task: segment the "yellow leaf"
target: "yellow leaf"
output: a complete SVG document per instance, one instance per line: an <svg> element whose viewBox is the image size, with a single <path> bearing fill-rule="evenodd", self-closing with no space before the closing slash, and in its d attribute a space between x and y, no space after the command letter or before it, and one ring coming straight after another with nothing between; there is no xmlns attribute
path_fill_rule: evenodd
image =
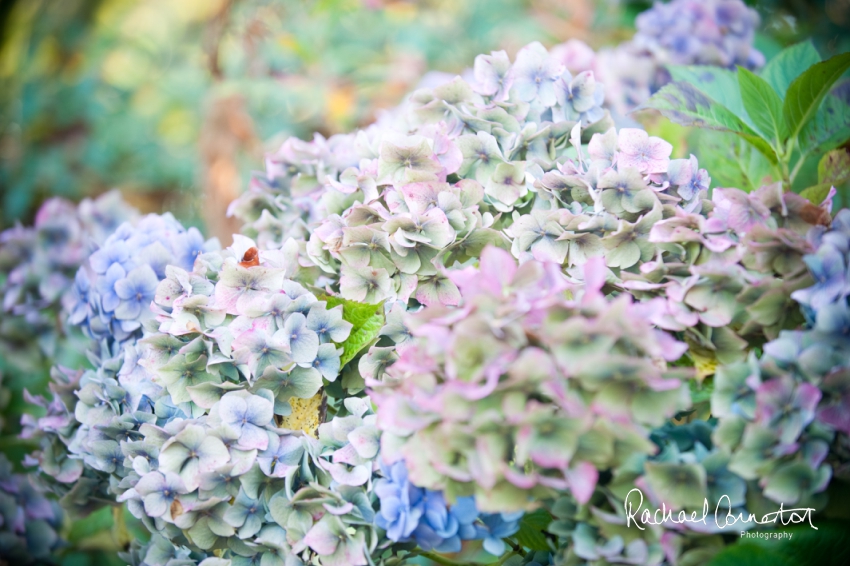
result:
<svg viewBox="0 0 850 566"><path fill-rule="evenodd" d="M319 391L316 395L308 399L291 398L289 401L292 408L292 413L287 417L282 418L280 427L291 430L300 430L317 439L317 429L322 420L320 420L322 409L323 395L323 391Z"/></svg>

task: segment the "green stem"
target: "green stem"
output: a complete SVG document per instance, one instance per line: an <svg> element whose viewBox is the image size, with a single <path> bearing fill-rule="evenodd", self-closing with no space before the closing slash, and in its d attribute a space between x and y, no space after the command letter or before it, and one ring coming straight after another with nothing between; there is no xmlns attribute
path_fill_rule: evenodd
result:
<svg viewBox="0 0 850 566"><path fill-rule="evenodd" d="M519 553L515 550L501 557L498 561L493 563L488 566L501 566L509 559Z"/></svg>
<svg viewBox="0 0 850 566"><path fill-rule="evenodd" d="M417 554L426 558L438 564L445 566L467 566L467 563L456 562L450 559L439 554L435 553L431 551L422 551Z"/></svg>
<svg viewBox="0 0 850 566"><path fill-rule="evenodd" d="M790 181L792 184L805 161L807 156L805 153L801 153L800 157L797 163L794 168L791 172L790 177ZM789 189L790 191L790 186Z"/></svg>
<svg viewBox="0 0 850 566"><path fill-rule="evenodd" d="M790 190L791 182L791 178L789 170L788 164L784 159L780 163L781 172L783 184L783 190L787 191Z"/></svg>
<svg viewBox="0 0 850 566"><path fill-rule="evenodd" d="M790 191L793 177L789 169L789 166L793 150L795 143L795 139L791 137L788 141L783 155L780 159L781 171L784 185L783 190Z"/></svg>

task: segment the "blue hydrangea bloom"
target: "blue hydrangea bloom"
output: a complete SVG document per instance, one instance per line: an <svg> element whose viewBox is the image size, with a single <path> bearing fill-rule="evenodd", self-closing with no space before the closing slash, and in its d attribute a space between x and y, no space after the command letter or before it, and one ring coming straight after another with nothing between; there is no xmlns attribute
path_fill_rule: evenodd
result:
<svg viewBox="0 0 850 566"><path fill-rule="evenodd" d="M5 564L33 564L50 562L50 553L60 545L61 541L57 532L61 525L62 514L58 504L45 498L43 494L35 489L26 476L12 473L11 465L4 455L0 453L0 560Z"/></svg>
<svg viewBox="0 0 850 566"><path fill-rule="evenodd" d="M473 497L461 497L452 505L448 504L442 491L437 491L420 488L410 482L404 461L398 461L391 465L380 464L384 477L376 482L375 491L382 505L376 517L377 526L387 531L387 537L396 542L415 541L418 546L425 550L448 553L461 551L461 540L484 540L484 549L498 557L504 550L503 538L517 533L523 512L511 513L480 514Z"/></svg>
<svg viewBox="0 0 850 566"><path fill-rule="evenodd" d="M375 486L375 491L381 502L380 512L376 516L376 524L381 528L386 530L388 538L396 542L408 540L419 524L420 520L424 514L424 489L414 486L409 482L408 473L404 463L400 461L390 466L382 466L385 477L377 482Z"/></svg>
<svg viewBox="0 0 850 566"><path fill-rule="evenodd" d="M414 538L419 546L427 550L435 550L439 552L459 552L461 545L460 518L465 519L470 526L477 516L473 498L464 498L471 502L472 515L454 512L457 505L450 510L445 500L443 493L438 491L425 490L424 500L425 513L414 533ZM464 508L470 508L469 502L465 502ZM470 534L474 535L474 529Z"/></svg>
<svg viewBox="0 0 850 566"><path fill-rule="evenodd" d="M33 369L69 352L81 350L80 334L62 326L62 308L70 298L74 275L92 249L103 243L116 221L121 222L135 217L136 212L122 200L118 192L110 192L94 200L86 199L78 205L57 197L45 201L38 211L32 227L16 226L0 233L0 308L3 323L0 327L0 357L22 373L11 373L12 377L19 375L29 377Z"/></svg>
<svg viewBox="0 0 850 566"><path fill-rule="evenodd" d="M144 322L153 316L149 307L159 282L165 275L167 265L175 265L188 271L192 269L196 257L206 251L217 249L219 244L214 240L204 242L200 233L194 227L187 230L169 213L162 215L150 214L136 223L125 222L119 226L89 258L76 274L71 300L67 306L70 323L81 327L88 336L95 339L110 338L122 344L136 335Z"/></svg>
<svg viewBox="0 0 850 566"><path fill-rule="evenodd" d="M832 310L837 302L844 302L850 293L850 277L848 277L848 256L850 256L850 210L844 208L836 216L832 224L832 230L824 233L815 234L814 243L817 247L816 253L805 256L804 261L816 283L810 287L794 291L790 296L803 306L804 313L813 325L824 309ZM824 321L820 323L822 331L825 327L833 327L834 323Z"/></svg>
<svg viewBox="0 0 850 566"><path fill-rule="evenodd" d="M484 541L483 545L485 550L495 556L501 556L505 550L504 538L511 536L519 530L519 522L524 514L522 511L511 513L504 513L482 514L477 529L479 535L475 538L480 538Z"/></svg>
<svg viewBox="0 0 850 566"><path fill-rule="evenodd" d="M760 22L758 13L739 0L674 0L668 3L655 2L651 9L640 14L636 21L637 33L634 40L637 45L652 52L663 51L670 62L677 64L715 65L730 68L740 65L750 69L758 68L764 64L764 56L752 47L756 29Z"/></svg>

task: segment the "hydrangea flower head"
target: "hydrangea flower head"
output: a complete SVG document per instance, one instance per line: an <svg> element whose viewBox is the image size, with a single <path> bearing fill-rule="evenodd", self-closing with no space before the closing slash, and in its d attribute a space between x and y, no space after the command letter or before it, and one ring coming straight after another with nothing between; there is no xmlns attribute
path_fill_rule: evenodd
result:
<svg viewBox="0 0 850 566"><path fill-rule="evenodd" d="M380 501L380 510L376 517L376 524L387 531L387 537L394 542L415 541L421 549L445 553L460 552L463 540L483 540L484 549L496 556L502 555L504 548L503 538L511 536L517 532L523 512L507 513L479 513L473 496L460 497L450 506L442 492L417 487L411 484L404 461L397 461L391 465L381 464L384 476L376 482L375 491Z"/></svg>
<svg viewBox="0 0 850 566"><path fill-rule="evenodd" d="M0 233L0 294L2 298L3 322L0 326L0 350L11 363L30 372L39 370L43 359L56 356L64 347L84 349L74 331L61 318L60 311L71 299L74 274L94 247L102 244L118 223L135 218L136 212L122 200L119 193L111 191L94 200L86 199L77 205L60 198L49 199L37 210L34 227L28 228L18 226Z"/></svg>
<svg viewBox="0 0 850 566"><path fill-rule="evenodd" d="M637 32L633 42L653 53L658 53L667 62L683 65L713 65L729 68L739 65L751 70L764 65L764 56L752 46L756 29L760 22L757 12L739 0L712 0L708 1L684 0L674 0L668 3L656 2L652 8L640 14L636 20Z"/></svg>
<svg viewBox="0 0 850 566"><path fill-rule="evenodd" d="M161 216L148 215L135 224L127 223L121 225L90 257L87 263L78 272L75 279L72 298L67 307L70 314L69 323L80 326L93 340L111 337L121 343L139 335L142 324L154 316L150 308L157 285L165 276L166 265L178 265L190 270L201 249L209 251L217 248L217 242L212 240L187 252L186 242L201 238L196 228L186 230L169 213Z"/></svg>
<svg viewBox="0 0 850 566"><path fill-rule="evenodd" d="M601 434L601 420L611 419L630 430L633 442L645 434L644 424L660 424L664 414L672 414L686 400L677 373L651 365L648 358L680 355L661 347L658 334L626 299L609 305L590 289L582 305L596 313L592 322L573 310L581 307L566 300L563 293L569 285L554 265L530 261L518 266L507 252L488 247L482 255L480 271L474 268L449 273L464 299L457 313L432 306L408 319L415 339L384 372L382 381L372 381L386 459L404 459L413 483L434 490L464 487L474 492L482 510L505 512L521 510L550 489L568 489L582 501L591 495L598 473L578 439L587 434ZM647 359L635 357L635 351L645 352ZM618 343L630 345L619 354ZM587 335L599 337L587 343Z"/></svg>
<svg viewBox="0 0 850 566"><path fill-rule="evenodd" d="M534 182L554 166L577 122L579 129L604 122L602 89L589 71L573 76L537 42L522 48L513 64L503 52L477 57L471 85L459 77L433 88L416 91L394 115L355 135L334 137L334 143L318 138L305 148L303 142L287 141L268 169L265 196L253 191L232 208L255 228L247 228L249 236L256 232L261 247L278 248L291 236L298 240L307 229L310 238L303 250L308 262L322 270L331 281L338 281L343 298L367 303L414 300L421 304L457 304L457 287L440 270L479 253L487 244L508 247L496 219L526 205L534 198ZM316 215L287 221L299 208L292 202L294 182L308 178ZM267 236L256 230L257 223L270 224L247 203L248 199L269 211L285 228ZM278 159L290 166L276 166ZM303 152L292 151L296 144Z"/></svg>
<svg viewBox="0 0 850 566"><path fill-rule="evenodd" d="M33 564L51 560L51 552L57 549L63 543L58 534L62 520L62 512L57 503L49 500L31 484L26 476L12 473L12 467L5 455L0 454L0 513L0 556L5 561L13 561L18 564Z"/></svg>

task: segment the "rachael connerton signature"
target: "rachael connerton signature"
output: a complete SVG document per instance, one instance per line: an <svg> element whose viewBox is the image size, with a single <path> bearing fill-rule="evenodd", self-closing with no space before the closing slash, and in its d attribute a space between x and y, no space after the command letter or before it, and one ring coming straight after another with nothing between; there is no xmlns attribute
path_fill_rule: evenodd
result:
<svg viewBox="0 0 850 566"><path fill-rule="evenodd" d="M731 501L728 495L722 495L719 499L715 508L712 519L717 527L722 529L733 525L750 526L772 524L780 524L784 526L802 523L807 521L812 529L819 530L812 523L812 513L815 508L803 508L785 509L782 503L777 511L765 514L760 517L752 513L747 514L743 512L733 513ZM677 512L672 509L668 509L665 503L653 512L648 509L641 510L644 500L644 493L638 488L633 488L627 495L624 502L624 510L626 514L627 527L631 526L632 522L641 530L645 530L645 525L663 525L667 523L678 524L697 523L708 524L710 507L707 497L704 501L701 515L696 511L691 511L689 515L684 509ZM636 508L632 505L635 497L639 497ZM633 497L636 492L637 496Z"/></svg>

